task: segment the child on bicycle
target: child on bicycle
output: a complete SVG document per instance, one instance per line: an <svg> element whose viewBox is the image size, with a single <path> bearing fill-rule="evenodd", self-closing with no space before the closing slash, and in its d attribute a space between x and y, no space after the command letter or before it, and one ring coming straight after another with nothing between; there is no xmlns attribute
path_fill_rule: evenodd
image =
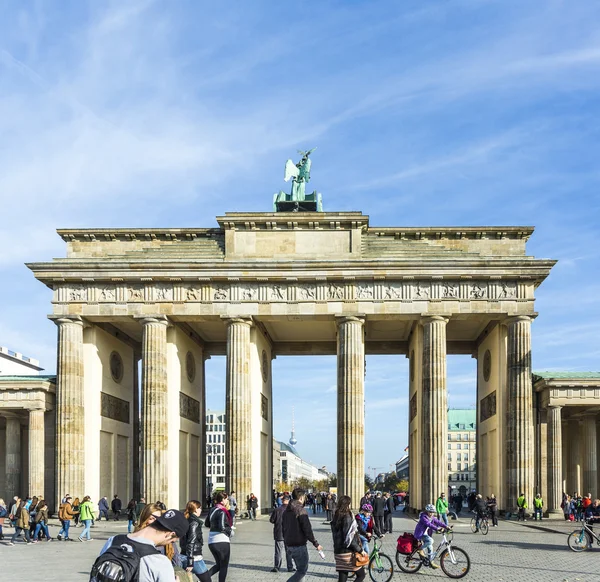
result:
<svg viewBox="0 0 600 582"><path fill-rule="evenodd" d="M427 504L424 511L420 514L418 523L414 531L414 537L418 540L422 541L423 547L418 552L421 558L428 558L430 567L434 569L439 567L432 562L433 554L433 540L430 534L433 531L445 530L449 527L443 522L434 517L436 510L435 506L431 504ZM426 557L424 550L428 551Z"/></svg>
<svg viewBox="0 0 600 582"><path fill-rule="evenodd" d="M375 528L375 523L372 516L373 508L369 503L363 504L359 513L355 517L357 523L359 536L362 543L363 549L366 553L369 553L369 542L373 535Z"/></svg>

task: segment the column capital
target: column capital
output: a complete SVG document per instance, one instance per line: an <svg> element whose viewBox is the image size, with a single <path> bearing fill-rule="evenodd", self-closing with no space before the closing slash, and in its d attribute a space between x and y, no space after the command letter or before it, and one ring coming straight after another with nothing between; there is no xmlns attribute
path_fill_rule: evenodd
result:
<svg viewBox="0 0 600 582"><path fill-rule="evenodd" d="M252 316L237 316L239 317L223 316L222 314L221 318L224 323L228 326L235 324L244 324L250 327L254 326L254 321Z"/></svg>
<svg viewBox="0 0 600 582"><path fill-rule="evenodd" d="M450 318L445 316L437 315L425 315L420 318L420 323L423 325L438 322L442 322L446 324L447 324Z"/></svg>
<svg viewBox="0 0 600 582"><path fill-rule="evenodd" d="M521 322L527 322L531 323L535 316L525 315L517 315L515 316L510 316L505 318L502 323L507 326L515 324Z"/></svg>
<svg viewBox="0 0 600 582"><path fill-rule="evenodd" d="M59 327L63 325L72 324L79 325L83 327L88 325L81 317L77 315L61 316L54 316L52 315L47 317Z"/></svg>
<svg viewBox="0 0 600 582"><path fill-rule="evenodd" d="M138 316L134 318L138 321L143 325L147 325L155 323L160 324L167 326L171 324L168 319L165 315L150 315L148 316Z"/></svg>
<svg viewBox="0 0 600 582"><path fill-rule="evenodd" d="M356 315L350 316L340 315L335 317L336 326L346 323L359 323L362 325L364 325L367 316L361 315Z"/></svg>
<svg viewBox="0 0 600 582"><path fill-rule="evenodd" d="M547 408L548 410L553 409L559 410L563 408L565 406L561 405L548 405Z"/></svg>
<svg viewBox="0 0 600 582"><path fill-rule="evenodd" d="M15 412L11 411L0 410L0 416L4 417L6 419L17 420L21 421L23 417L19 414Z"/></svg>

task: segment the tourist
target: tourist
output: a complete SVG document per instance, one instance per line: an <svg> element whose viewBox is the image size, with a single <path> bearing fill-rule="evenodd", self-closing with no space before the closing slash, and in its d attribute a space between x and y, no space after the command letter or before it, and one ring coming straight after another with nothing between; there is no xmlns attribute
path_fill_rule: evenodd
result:
<svg viewBox="0 0 600 582"><path fill-rule="evenodd" d="M136 521L139 521L141 515L146 505L145 498L141 497L139 501L137 502L135 511Z"/></svg>
<svg viewBox="0 0 600 582"><path fill-rule="evenodd" d="M487 510L492 520L493 527L498 527L498 509L497 500L493 492L488 499L486 504L487 506Z"/></svg>
<svg viewBox="0 0 600 582"><path fill-rule="evenodd" d="M68 494L64 499L64 502L60 504L58 516L61 523L61 528L57 536L58 540L70 541L69 534L69 530L71 521L74 517L73 508L71 504L71 498Z"/></svg>
<svg viewBox="0 0 600 582"><path fill-rule="evenodd" d="M409 507L409 503L410 499L409 496L409 492L406 492L405 496L404 497L404 504L403 513L409 512L408 511Z"/></svg>
<svg viewBox="0 0 600 582"><path fill-rule="evenodd" d="M109 537L92 569L92 576L97 576L104 568L108 568L119 562L123 549L136 552L140 557L140 566L135 578L139 582L174 582L180 580L175 576L173 567L168 558L160 552L160 548L170 545L188 532L189 524L182 512L171 509L160 515L156 516L152 522L132 534L125 534ZM114 545L115 551L110 551Z"/></svg>
<svg viewBox="0 0 600 582"><path fill-rule="evenodd" d="M188 529L185 535L181 537L180 543L182 555L182 567L189 572L194 572L200 581L209 582L211 578L206 565L203 559L202 552L203 543L202 524L200 517L202 509L202 505L199 501L191 500L186 504L185 516L188 521Z"/></svg>
<svg viewBox="0 0 600 582"><path fill-rule="evenodd" d="M339 503L331 524L336 568L339 582L346 582L348 577L348 572L355 572L354 580L357 582L362 582L366 575L364 566L356 564L355 555L361 555L365 561L368 561L368 554L363 547L359 536L357 523L352 514L351 509L351 498L345 495L340 497Z"/></svg>
<svg viewBox="0 0 600 582"><path fill-rule="evenodd" d="M562 507L565 522L566 521L572 521L572 499L570 495L566 494L563 498Z"/></svg>
<svg viewBox="0 0 600 582"><path fill-rule="evenodd" d="M480 520L487 515L487 504L480 493L476 495L475 503L473 509L476 515L475 530L478 533L480 525ZM446 521L446 527L449 525Z"/></svg>
<svg viewBox="0 0 600 582"><path fill-rule="evenodd" d="M392 516L395 509L394 500L388 491L384 495L384 519L385 533L393 533L393 520Z"/></svg>
<svg viewBox="0 0 600 582"><path fill-rule="evenodd" d="M543 512L543 500L540 493L538 493L534 499L534 520L537 521L539 516L539 518L540 522L542 520Z"/></svg>
<svg viewBox="0 0 600 582"><path fill-rule="evenodd" d="M232 529L236 530L235 525L235 518L237 506L237 503L235 491L232 491L229 495L228 499L230 508L229 510L232 522Z"/></svg>
<svg viewBox="0 0 600 582"><path fill-rule="evenodd" d="M126 509L128 522L128 533L132 533L135 526L136 518L136 501L132 498L128 504Z"/></svg>
<svg viewBox="0 0 600 582"><path fill-rule="evenodd" d="M582 500L582 506L583 518L588 520L591 516L591 509L592 501L591 497L592 497L591 493L588 493L586 497L585 495Z"/></svg>
<svg viewBox="0 0 600 582"><path fill-rule="evenodd" d="M526 521L525 517L526 515L525 511L528 507L526 499L524 493L521 493L517 500L518 515L517 520L518 521L523 520L521 521Z"/></svg>
<svg viewBox="0 0 600 582"><path fill-rule="evenodd" d="M375 522L371 514L372 514L373 509L370 504L366 503L361 508L359 513L355 517L357 524L359 536L361 541L363 550L368 553L369 551L369 543L375 531Z"/></svg>
<svg viewBox="0 0 600 582"><path fill-rule="evenodd" d="M384 521L385 507L385 502L382 497L381 492L378 491L372 503L373 509L373 516L375 523L375 529L380 536L384 537L385 527Z"/></svg>
<svg viewBox="0 0 600 582"><path fill-rule="evenodd" d="M371 498L372 500L372 495L370 492L366 492L366 494L362 497L360 501L360 505L361 507L366 504L372 505Z"/></svg>
<svg viewBox="0 0 600 582"><path fill-rule="evenodd" d="M15 514L15 531L8 545L13 546L18 538L22 536L24 537L27 544L31 544L30 531L29 532L30 520L30 516L28 511L26 508L26 500L21 500Z"/></svg>
<svg viewBox="0 0 600 582"><path fill-rule="evenodd" d="M122 502L118 496L119 495L114 495L114 497L111 503L111 507L113 514L114 519L115 521L119 521L119 517L122 509Z"/></svg>
<svg viewBox="0 0 600 582"><path fill-rule="evenodd" d="M90 496L85 496L81 504L79 509L80 513L80 519L83 524L84 528L78 538L80 542L83 542L85 536L87 539L87 541L92 541L90 533L90 529L93 519L93 509Z"/></svg>
<svg viewBox="0 0 600 582"><path fill-rule="evenodd" d="M209 528L208 546L215 560L215 565L213 565L209 572L211 577L218 572L219 574L218 582L225 582L227 574L230 557L230 538L232 534L232 521L229 512L224 503L227 498L225 493L217 492L214 497L214 507L210 510L205 522L205 526Z"/></svg>
<svg viewBox="0 0 600 582"><path fill-rule="evenodd" d="M0 497L0 540L4 540L3 531L4 521L8 514L8 511L5 504L4 500Z"/></svg>
<svg viewBox="0 0 600 582"><path fill-rule="evenodd" d="M282 557L285 553L286 558L287 572L294 572L293 562L287 551L285 544L283 532L283 512L287 509L290 499L288 495L284 495L282 498L282 505L273 511L270 517L270 523L273 524L273 533L275 546L274 557L274 566L271 572L279 572L282 566Z"/></svg>
<svg viewBox="0 0 600 582"><path fill-rule="evenodd" d="M98 508L99 510L98 521L101 521L102 516L104 516L106 521L110 520L109 519L109 508L108 501L106 496L103 496L99 502Z"/></svg>
<svg viewBox="0 0 600 582"><path fill-rule="evenodd" d="M72 506L73 512L75 517L74 518L75 526L78 526L80 521L80 505L81 505L79 497L76 497L73 501Z"/></svg>
<svg viewBox="0 0 600 582"><path fill-rule="evenodd" d="M332 494L328 494L325 501L326 517L326 522L329 523L331 522L333 518L333 514L335 510L335 502Z"/></svg>
<svg viewBox="0 0 600 582"><path fill-rule="evenodd" d="M16 515L21 502L21 500L18 496L14 496L12 505L11 506L9 514L9 520L11 523L12 527L15 527L17 518Z"/></svg>
<svg viewBox="0 0 600 582"><path fill-rule="evenodd" d="M41 500L38 505L36 512L35 522L36 524L34 533L33 538L33 543L37 543L40 531L43 531L47 542L50 542L51 540L48 529L48 507L45 500Z"/></svg>
<svg viewBox="0 0 600 582"><path fill-rule="evenodd" d="M446 524L447 527L448 523L448 509L449 505L446 499L445 493L442 492L438 498L436 502L436 509L438 516L438 518Z"/></svg>
<svg viewBox="0 0 600 582"><path fill-rule="evenodd" d="M39 501L40 501L37 496L33 496L30 501L26 505L27 510L28 508L30 519L30 535L32 538L34 532L36 523L35 518L37 513L37 509Z"/></svg>
<svg viewBox="0 0 600 582"><path fill-rule="evenodd" d="M283 528L284 540L291 557L296 565L297 570L288 580L288 582L299 582L303 580L308 570L309 559L307 547L307 543L309 540L318 551L322 551L322 547L317 541L314 536L308 514L304 507L304 502L307 495L303 489L297 488L292 491L292 499L283 514Z"/></svg>
<svg viewBox="0 0 600 582"><path fill-rule="evenodd" d="M256 520L257 511L258 507L258 500L252 492L248 498L247 504L247 508L249 516L251 520Z"/></svg>
<svg viewBox="0 0 600 582"><path fill-rule="evenodd" d="M422 542L422 547L418 552L422 559L426 558L429 562L429 566L435 570L439 567L432 562L433 554L433 539L430 534L434 531L439 531L447 528L446 524L434 517L436 509L432 504L428 504L423 512L419 515L419 521L414 531L414 537Z"/></svg>

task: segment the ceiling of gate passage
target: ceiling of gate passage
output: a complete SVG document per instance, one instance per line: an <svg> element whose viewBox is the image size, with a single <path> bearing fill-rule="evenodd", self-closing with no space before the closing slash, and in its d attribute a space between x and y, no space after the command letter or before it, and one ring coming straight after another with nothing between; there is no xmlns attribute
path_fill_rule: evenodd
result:
<svg viewBox="0 0 600 582"><path fill-rule="evenodd" d="M298 316L265 316L253 318L257 327L267 334L274 346L276 354L287 355L327 355L336 353L336 320L334 316ZM419 318L415 316L395 317L386 317L368 316L365 323L365 347L367 354L406 354L411 332L418 323ZM487 314L475 315L452 315L447 326L447 348L449 354L471 354L475 351L478 340L493 326L501 320L500 316ZM225 353L227 334L226 321L218 317L206 317L192 316L184 318L172 315L170 322L195 339L204 344L209 352L216 355ZM90 319L121 339L137 344L142 344L142 325L134 319L113 317Z"/></svg>

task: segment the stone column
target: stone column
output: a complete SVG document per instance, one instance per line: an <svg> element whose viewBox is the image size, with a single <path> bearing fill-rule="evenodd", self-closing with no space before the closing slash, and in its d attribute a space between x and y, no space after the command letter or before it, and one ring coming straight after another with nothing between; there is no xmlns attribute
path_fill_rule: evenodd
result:
<svg viewBox="0 0 600 582"><path fill-rule="evenodd" d="M45 436L44 409L36 409L30 411L29 416L29 485L28 490L30 495L45 496Z"/></svg>
<svg viewBox="0 0 600 582"><path fill-rule="evenodd" d="M568 493L571 495L576 492L580 494L582 489L581 472L581 455L582 441L580 432L581 428L579 420L575 419L568 420L568 472L567 479Z"/></svg>
<svg viewBox="0 0 600 582"><path fill-rule="evenodd" d="M548 448L547 459L548 475L547 473L548 491L548 497L546 501L550 517L562 517L562 511L560 506L562 501L562 437L561 406L549 406L547 412L547 427L548 435L547 442Z"/></svg>
<svg viewBox="0 0 600 582"><path fill-rule="evenodd" d="M597 443L596 420L595 414L588 414L583 417L583 430L581 442L584 454L582 465L583 471L583 482L581 494L583 496L592 493L594 499L597 495L596 487L598 482L597 471Z"/></svg>
<svg viewBox="0 0 600 582"><path fill-rule="evenodd" d="M22 490L21 483L21 436L20 417L14 414L2 412L6 419L6 455L5 468L6 478L5 499L8 503L15 494L24 497L28 492Z"/></svg>
<svg viewBox="0 0 600 582"><path fill-rule="evenodd" d="M56 402L56 507L58 507L63 496L68 493L74 497L86 495L85 491L84 416L83 322L79 316L61 318L54 320L58 327L58 352Z"/></svg>
<svg viewBox="0 0 600 582"><path fill-rule="evenodd" d="M364 479L365 472L364 441L364 380L365 372L364 317L339 317L337 322L337 463L339 495L349 495L356 509L365 490Z"/></svg>
<svg viewBox="0 0 600 582"><path fill-rule="evenodd" d="M447 460L448 426L446 372L446 326L449 319L439 316L432 316L422 319L421 323L423 327L423 364L422 409L423 445L422 458L422 504L434 503L442 492L448 494L448 477Z"/></svg>
<svg viewBox="0 0 600 582"><path fill-rule="evenodd" d="M253 324L251 318L240 318L226 319L227 327L226 413L226 491L235 491L240 503L244 503L248 495L252 492L251 417L252 411L250 365L250 330Z"/></svg>
<svg viewBox="0 0 600 582"><path fill-rule="evenodd" d="M165 315L140 319L143 326L142 361L142 465L141 470L143 495L148 503L158 500L166 502L168 498L168 413L167 390L167 330L168 322ZM175 465L180 460L174 459Z"/></svg>
<svg viewBox="0 0 600 582"><path fill-rule="evenodd" d="M516 510L516 502L519 495L524 493L530 508L533 502L534 472L534 443L531 365L531 318L527 316L515 316L505 321L508 330L507 345L507 387L508 391L507 414L507 453L508 471L506 508Z"/></svg>

